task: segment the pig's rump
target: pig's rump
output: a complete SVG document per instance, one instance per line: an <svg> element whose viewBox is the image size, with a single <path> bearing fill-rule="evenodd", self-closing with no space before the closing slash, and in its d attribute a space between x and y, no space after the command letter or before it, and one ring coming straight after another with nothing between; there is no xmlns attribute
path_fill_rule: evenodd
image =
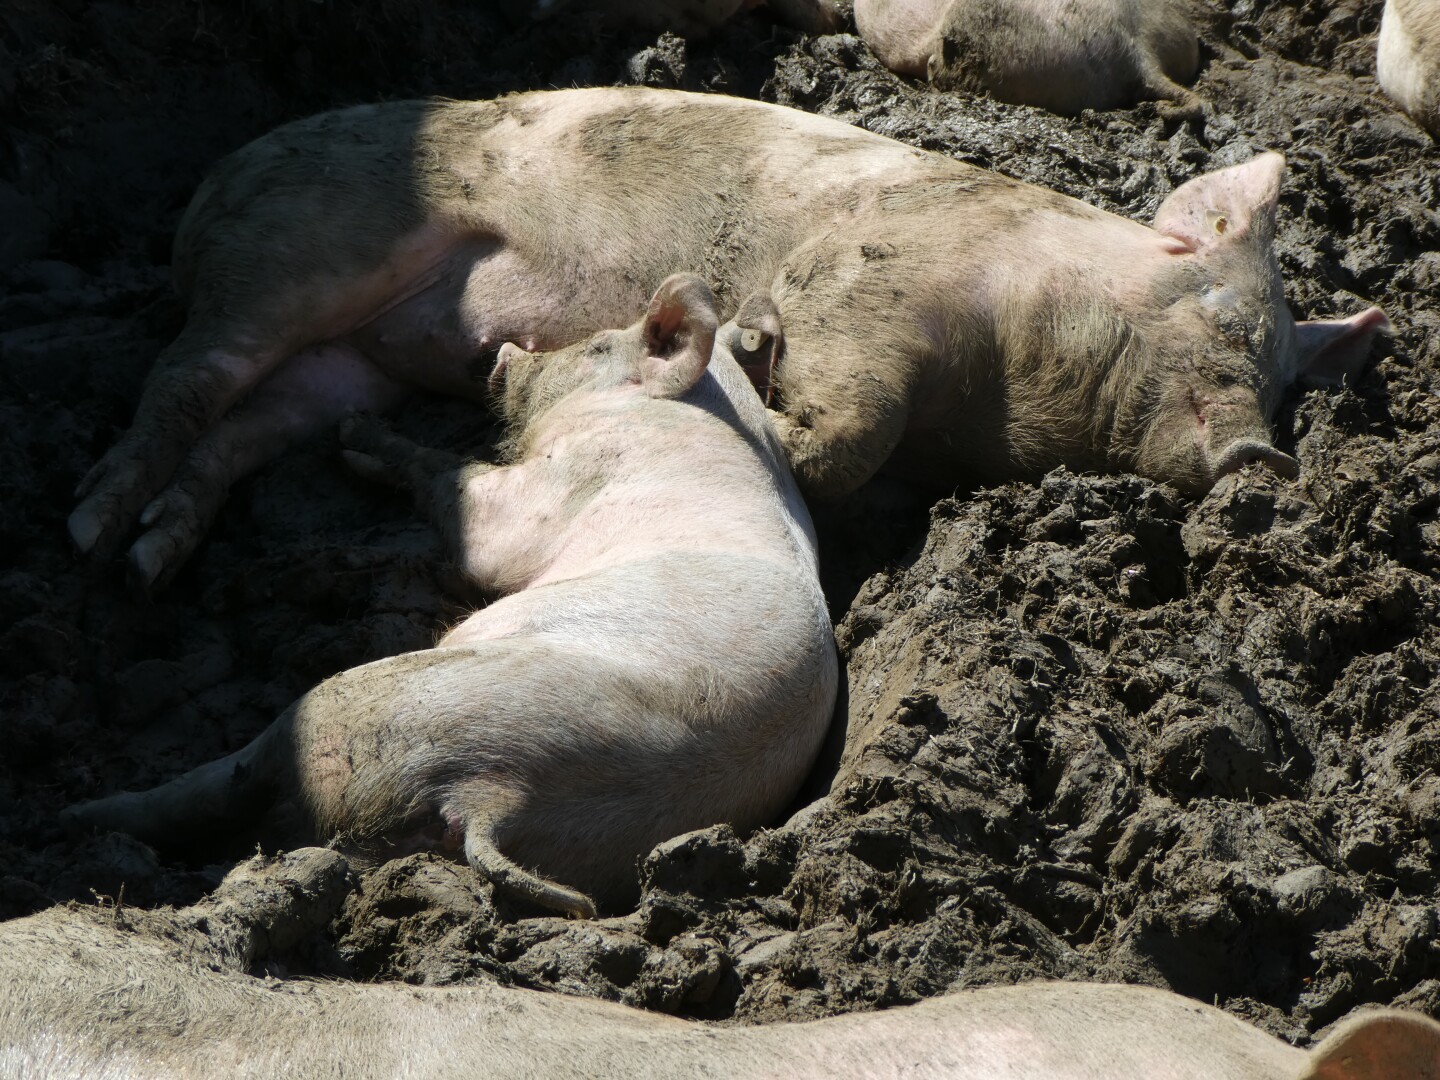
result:
<svg viewBox="0 0 1440 1080"><path fill-rule="evenodd" d="M813 579L768 560L718 553L680 553L634 562L502 599L471 618L503 627L503 635L391 657L337 674L303 696L250 746L149 792L120 795L73 810L79 820L161 840L225 823L276 798L297 803L315 838L382 853L440 841L450 847L482 840L513 862L615 902L634 890L634 860L668 837L725 820L742 828L763 824L781 811L815 758L828 721L837 667L823 603ZM684 589L654 589L655 581L684 582Z"/></svg>

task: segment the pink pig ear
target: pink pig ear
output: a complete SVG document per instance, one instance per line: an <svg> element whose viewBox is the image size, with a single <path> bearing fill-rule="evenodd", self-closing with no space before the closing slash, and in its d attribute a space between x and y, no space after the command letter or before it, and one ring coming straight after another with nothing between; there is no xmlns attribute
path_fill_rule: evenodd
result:
<svg viewBox="0 0 1440 1080"><path fill-rule="evenodd" d="M1360 1014L1343 1021L1309 1055L1308 1066L1296 1080L1375 1080L1382 1077L1397 1078L1434 1076L1440 1066L1440 1024L1418 1012L1385 1009Z"/></svg>
<svg viewBox="0 0 1440 1080"><path fill-rule="evenodd" d="M1305 321L1296 324L1299 381L1306 386L1333 386L1355 379L1364 368L1376 334L1393 334L1394 327L1381 308L1372 307L1348 319Z"/></svg>
<svg viewBox="0 0 1440 1080"><path fill-rule="evenodd" d="M641 382L651 398L677 398L690 390L702 377L711 358L718 323L713 293L703 279L691 274L676 274L664 281L653 297L644 318L642 332L647 354L641 361Z"/></svg>
<svg viewBox="0 0 1440 1080"><path fill-rule="evenodd" d="M1283 155L1269 151L1239 165L1204 174L1183 184L1164 200L1157 212L1153 228L1178 243L1177 252L1205 252L1217 246L1243 239L1267 245L1274 237L1276 207L1285 164Z"/></svg>

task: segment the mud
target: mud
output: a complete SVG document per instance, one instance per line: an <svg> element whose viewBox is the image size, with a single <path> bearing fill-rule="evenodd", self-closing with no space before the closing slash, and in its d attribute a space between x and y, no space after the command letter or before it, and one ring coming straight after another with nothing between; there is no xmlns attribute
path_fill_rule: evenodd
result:
<svg viewBox="0 0 1440 1080"><path fill-rule="evenodd" d="M1299 1043L1359 1003L1403 1004L1440 1016L1440 348L1432 299L1440 285L1440 152L1374 86L1378 2L1212 0L1203 10L1205 123L1168 123L1153 105L1071 119L911 85L884 70L853 35L808 39L749 15L700 43L619 32L579 19L537 30L479 6L277 4L139 6L23 0L0 17L0 545L0 918L75 899L143 906L194 901L255 846L253 833L162 856L123 836L65 836L55 813L73 800L153 783L240 746L313 682L344 667L427 644L469 603L408 506L346 475L333 438L320 439L238 486L200 556L154 601L131 593L118 566L77 561L63 529L73 484L127 423L145 371L182 316L168 288L168 237L207 163L276 124L332 105L430 93L470 98L544 86L638 82L748 94L824 113L1145 219L1179 181L1272 147L1290 158L1278 243L1296 316L1345 315L1379 302L1399 329L1355 388L1295 395L1280 418L1278 443L1304 464L1298 483L1251 468L1196 504L1139 479L1053 473L1040 483L961 492L931 508L893 480L820 512L828 584L849 680L849 738L831 802L748 838L719 827L663 844L643 863L644 897L635 915L590 924L547 918L497 899L464 867L418 855L366 871L332 922L265 961L270 972L440 983L493 979L734 1023L803 1018L916 1000L949 989L1049 976L1141 982L1201 997ZM474 407L431 398L407 407L396 426L424 442L483 450L495 432Z"/></svg>

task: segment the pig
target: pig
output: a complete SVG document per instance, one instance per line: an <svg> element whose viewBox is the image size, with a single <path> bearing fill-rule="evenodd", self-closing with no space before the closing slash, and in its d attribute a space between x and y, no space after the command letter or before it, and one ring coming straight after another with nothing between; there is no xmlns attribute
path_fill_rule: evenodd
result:
<svg viewBox="0 0 1440 1080"><path fill-rule="evenodd" d="M501 598L463 619L430 649L387 658L338 674L307 693L247 747L148 792L119 794L69 808L67 821L167 841L212 830L276 799L295 806L312 836L364 851L456 849L497 888L551 909L583 917L628 903L636 887L636 859L670 836L721 821L749 829L769 822L796 793L819 749L835 704L838 669L810 520L763 407L735 356L762 368L781 340L772 302L757 293L718 331L714 296L701 278L679 274L661 284L640 322L557 352L529 354L506 342L489 381L510 426L508 466L476 462L418 447L369 421L353 420L344 431L347 460L364 475L409 491L442 531L465 578Z"/></svg>
<svg viewBox="0 0 1440 1080"><path fill-rule="evenodd" d="M1197 118L1203 111L1202 101L1182 84L1193 80L1199 68L1198 41L1182 0L855 0L855 19L860 35L887 67L899 74L926 79L937 89L986 93L1003 102L1037 106L1068 116L1086 109L1111 109L1142 100L1159 99L1177 103L1169 112Z"/></svg>
<svg viewBox="0 0 1440 1080"><path fill-rule="evenodd" d="M702 271L726 308L759 291L776 298L786 342L771 384L776 424L802 489L817 499L845 496L891 461L938 489L1036 476L1053 467L1134 470L1193 495L1254 460L1293 476L1298 464L1272 445L1268 422L1286 388L1354 379L1388 320L1377 307L1342 320L1295 322L1287 308L1273 241L1284 158L1274 152L1186 181L1161 203L1152 229L1063 196L833 121L758 101L633 87L532 92L488 102L397 102L346 109L286 125L230 156L200 187L177 231L174 264L189 318L148 379L131 428L82 479L68 527L79 550L106 558L140 525L128 561L141 586L163 586L199 542L233 482L295 442L357 410L391 408L411 385L485 401L486 373L501 340L551 350L628 320L672 266Z"/></svg>
<svg viewBox="0 0 1440 1080"><path fill-rule="evenodd" d="M615 25L633 26L651 30L668 30L687 37L705 35L742 11L761 8L782 23L812 34L834 33L846 23L848 13L846 0L685 0L679 3L654 0L535 0L527 5L531 17L541 19L559 15L594 14Z"/></svg>
<svg viewBox="0 0 1440 1080"><path fill-rule="evenodd" d="M185 910L151 912L63 906L0 925L0 1072L9 1077L84 1080L261 1077L446 1080L475 1077L609 1080L713 1076L732 1078L979 1080L1429 1080L1440 1074L1440 1024L1414 1011L1377 1009L1353 1013L1310 1051L1296 1049L1208 1005L1160 990L1126 985L1041 982L956 992L907 1006L799 1023L714 1027L600 1001L483 983L458 988L251 977L247 972L267 952L316 930L345 895L344 862L333 850L311 849L241 864L212 896Z"/></svg>
<svg viewBox="0 0 1440 1080"><path fill-rule="evenodd" d="M1387 94L1408 114L1433 135L1440 136L1440 6L1430 0L1386 0L1378 40L1376 67L1378 81Z"/></svg>

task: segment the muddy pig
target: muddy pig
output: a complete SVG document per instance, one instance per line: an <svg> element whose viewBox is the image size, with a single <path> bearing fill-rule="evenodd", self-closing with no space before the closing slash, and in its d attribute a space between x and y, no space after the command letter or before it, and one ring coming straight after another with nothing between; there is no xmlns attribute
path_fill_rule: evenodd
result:
<svg viewBox="0 0 1440 1080"><path fill-rule="evenodd" d="M1291 383L1337 382L1358 372L1386 318L1376 307L1343 320L1295 323L1287 307L1273 244L1283 159L1275 153L1189 180L1164 200L1151 229L1068 198L828 119L745 99L629 88L542 91L485 102L396 102L332 112L280 128L227 158L201 186L176 233L175 274L190 307L186 325L151 373L129 431L83 478L68 526L79 549L107 556L140 524L129 562L142 584L162 584L194 549L234 481L295 441L359 408L384 409L412 385L483 400L489 362L502 339L550 350L628 320L672 267L702 270L728 308L757 290L774 294L787 332L778 374L777 426L802 489L822 498L853 491L900 449L897 465L938 488L1038 475L1054 467L1135 470L1194 494L1255 459L1292 474L1297 464L1272 446L1267 421Z"/></svg>
<svg viewBox="0 0 1440 1080"><path fill-rule="evenodd" d="M1440 4L1432 0L1386 0L1378 41L1377 56L1377 78L1382 88L1400 107L1433 135L1440 136Z"/></svg>
<svg viewBox="0 0 1440 1080"><path fill-rule="evenodd" d="M600 1001L481 983L458 988L251 977L248 973L271 949L282 951L322 928L346 893L344 860L332 850L311 849L240 864L210 899L176 912L60 907L0 925L0 1074L54 1080L163 1080L285 1076L300 1080L523 1078L609 1080L714 1076L730 1078L989 1080L1431 1080L1440 1075L1440 1025L1418 1013L1390 1009L1359 1012L1337 1024L1315 1050L1300 1051L1208 1005L1159 990L1133 986L1048 982L963 991L907 1006L800 1023L714 1027Z"/></svg>
<svg viewBox="0 0 1440 1080"><path fill-rule="evenodd" d="M735 354L760 367L779 341L773 305L757 294L717 333L713 295L700 278L680 275L663 282L640 323L553 354L528 354L506 343L490 381L511 426L514 464L493 467L418 448L369 421L346 428L347 458L361 473L409 489L446 535L464 575L501 598L457 624L430 650L396 656L341 673L306 694L248 747L148 792L118 795L70 808L68 819L160 841L203 832L278 796L297 802L315 837L394 852L430 843L455 849L496 886L577 916L626 903L636 887L635 861L660 840L719 821L750 828L767 822L792 798L819 749L836 698L837 666L810 521L765 412Z"/></svg>
<svg viewBox="0 0 1440 1080"><path fill-rule="evenodd" d="M759 7L780 22L806 32L816 34L836 32L845 23L848 12L845 0L679 0L534 0L526 5L532 18L594 14L614 25L634 26L652 30L668 30L687 37L703 35L719 26L739 12Z"/></svg>
<svg viewBox="0 0 1440 1080"><path fill-rule="evenodd" d="M1199 65L1198 38L1188 19L1184 0L855 0L855 19L861 36L884 64L899 74L927 79L938 89L963 89L1012 103L1039 106L1061 114L1126 106L1137 100L1160 99L1176 103L1179 112L1194 116L1202 112L1200 99L1182 84L1194 79Z"/></svg>

